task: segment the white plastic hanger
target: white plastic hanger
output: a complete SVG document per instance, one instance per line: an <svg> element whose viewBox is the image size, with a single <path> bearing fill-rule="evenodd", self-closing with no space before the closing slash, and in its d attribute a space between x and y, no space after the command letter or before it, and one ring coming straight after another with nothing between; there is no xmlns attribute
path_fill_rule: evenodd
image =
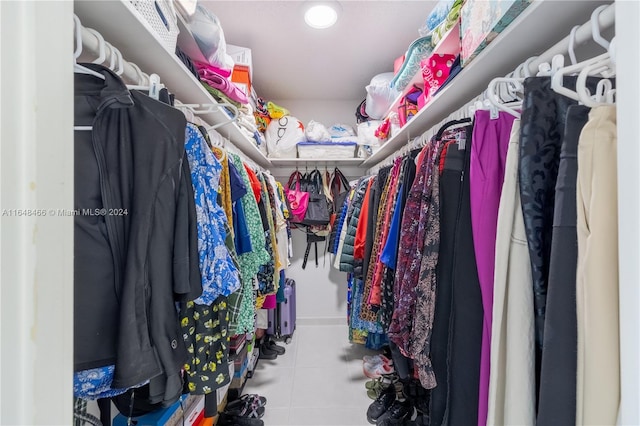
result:
<svg viewBox="0 0 640 426"><path fill-rule="evenodd" d="M148 77L149 81L149 85L127 85L128 90L138 90L149 91L149 97L158 100L159 96L160 90L166 86L160 83L160 77L156 74L152 74Z"/></svg>
<svg viewBox="0 0 640 426"><path fill-rule="evenodd" d="M78 64L77 60L80 56L82 52L83 45L82 44L82 26L78 17L74 14L75 33L76 49L74 52L74 73L78 73L90 75L97 77L105 81L105 77L101 74L97 72L85 67Z"/></svg>
<svg viewBox="0 0 640 426"><path fill-rule="evenodd" d="M612 83L608 78L612 77L616 74L615 63L612 58L615 56L615 36L608 48L610 52L600 56L601 60L592 62L581 70L576 81L576 91L578 95L578 100L587 106L592 107L600 105L608 105L615 104L616 91L613 87ZM604 78L598 82L595 93L592 95L587 87L587 78L593 75L600 75Z"/></svg>
<svg viewBox="0 0 640 426"><path fill-rule="evenodd" d="M515 109L522 106L522 100L518 98L518 100L512 102L504 103L499 99L497 94L496 89L499 84L504 84L511 85L513 93L523 93L524 89L522 85L523 79L521 78L503 78L495 78L490 82L487 90L488 100L492 107L510 114L520 119L520 112ZM491 115L496 118L494 113Z"/></svg>
<svg viewBox="0 0 640 426"><path fill-rule="evenodd" d="M611 63L609 49L610 43L601 36L598 18L600 14L607 6L595 8L591 16L592 39L598 44L607 49L607 53L586 60L579 63L574 63L566 67L561 68L552 73L551 83L551 87L555 92L580 102L587 98L584 93L588 91L586 87L586 79L588 75L596 75L601 74L606 71ZM564 75L582 75L581 82L582 86L578 89L578 83L576 83L576 90L574 91L564 87ZM569 56L573 55L572 62L575 57L574 48L576 26L572 29L569 46ZM607 77L606 72L603 76Z"/></svg>
<svg viewBox="0 0 640 426"><path fill-rule="evenodd" d="M99 57L91 63L97 64L101 64L105 62L106 58L106 42L102 35L97 31L91 28L86 28L87 31L92 34L98 39L99 47Z"/></svg>
<svg viewBox="0 0 640 426"><path fill-rule="evenodd" d="M553 57L551 63L543 63L539 65L539 70L536 76L553 76L560 68L564 67L564 63L565 59L563 55L558 54Z"/></svg>

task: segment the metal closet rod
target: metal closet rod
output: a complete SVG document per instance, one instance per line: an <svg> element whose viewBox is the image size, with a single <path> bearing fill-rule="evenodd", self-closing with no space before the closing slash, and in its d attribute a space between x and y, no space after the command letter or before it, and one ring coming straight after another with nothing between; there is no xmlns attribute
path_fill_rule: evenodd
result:
<svg viewBox="0 0 640 426"><path fill-rule="evenodd" d="M533 61L529 65L529 70L533 76L538 72L540 63L549 63L555 55L564 55L568 53L572 36L568 35L540 55ZM615 22L615 2L608 6L599 14L598 19L599 26L601 30L607 29L613 26ZM593 40L592 31L592 25L590 20L576 29L574 46Z"/></svg>

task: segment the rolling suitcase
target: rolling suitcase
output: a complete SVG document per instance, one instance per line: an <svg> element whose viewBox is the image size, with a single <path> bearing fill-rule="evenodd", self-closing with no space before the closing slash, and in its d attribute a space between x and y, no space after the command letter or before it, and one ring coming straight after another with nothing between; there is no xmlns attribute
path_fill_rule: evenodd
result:
<svg viewBox="0 0 640 426"><path fill-rule="evenodd" d="M285 297L285 301L278 304L277 312L280 331L279 336L287 341L290 341L296 328L296 290L295 292L296 285L294 280L287 278L285 281L285 287L284 291Z"/></svg>
<svg viewBox="0 0 640 426"><path fill-rule="evenodd" d="M275 336L277 338L282 338L288 343L291 339L296 327L296 305L295 280L287 278L285 281L284 296L285 294L285 301L277 304L276 309L268 310L268 325L267 334Z"/></svg>

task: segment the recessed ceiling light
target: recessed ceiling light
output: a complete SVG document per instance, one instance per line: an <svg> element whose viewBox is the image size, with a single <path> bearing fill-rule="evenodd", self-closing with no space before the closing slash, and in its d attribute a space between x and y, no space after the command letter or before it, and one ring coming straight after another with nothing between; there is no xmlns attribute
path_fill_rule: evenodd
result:
<svg viewBox="0 0 640 426"><path fill-rule="evenodd" d="M322 29L329 28L337 22L340 5L336 2L312 2L305 12L305 22L310 26L317 29Z"/></svg>

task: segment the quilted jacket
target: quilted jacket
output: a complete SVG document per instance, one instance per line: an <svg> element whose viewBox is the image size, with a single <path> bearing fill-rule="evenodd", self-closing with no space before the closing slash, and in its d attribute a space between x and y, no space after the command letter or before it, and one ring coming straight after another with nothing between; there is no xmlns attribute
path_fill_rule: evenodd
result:
<svg viewBox="0 0 640 426"><path fill-rule="evenodd" d="M354 250L355 238L361 209L366 191L369 185L369 179L363 179L359 183L351 205L347 221L347 229L345 234L344 243L340 256L340 271L347 272L354 272Z"/></svg>

